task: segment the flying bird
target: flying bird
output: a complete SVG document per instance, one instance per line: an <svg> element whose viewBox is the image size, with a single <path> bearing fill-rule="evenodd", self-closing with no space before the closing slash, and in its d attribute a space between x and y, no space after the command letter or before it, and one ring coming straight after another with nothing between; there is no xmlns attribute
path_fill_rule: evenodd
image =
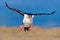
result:
<svg viewBox="0 0 60 40"><path fill-rule="evenodd" d="M23 28L24 31L28 31L32 29L32 23L34 16L38 16L45 15L51 15L55 13L57 11L53 11L50 13L35 13L35 14L23 12L22 11L15 8L13 8L9 7L7 3L5 2L6 7L11 10L15 11L21 15L24 16L23 20L22 24L23 22L23 26L21 27L21 31Z"/></svg>

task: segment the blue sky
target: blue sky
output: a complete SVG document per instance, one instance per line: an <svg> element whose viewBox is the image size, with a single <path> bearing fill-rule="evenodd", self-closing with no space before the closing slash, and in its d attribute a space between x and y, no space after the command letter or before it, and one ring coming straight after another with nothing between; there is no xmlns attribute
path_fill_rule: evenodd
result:
<svg viewBox="0 0 60 40"><path fill-rule="evenodd" d="M16 12L10 10L6 8L5 4L3 3L6 1L9 5L11 7L19 9L23 11L23 12L32 13L49 13L55 10L56 10L56 13L54 15L46 16L36 16L33 21L33 25L37 25L45 28L56 27L60 27L60 0L4 0L0 0L0 26L17 26L22 25L22 23L23 17L19 14Z"/></svg>

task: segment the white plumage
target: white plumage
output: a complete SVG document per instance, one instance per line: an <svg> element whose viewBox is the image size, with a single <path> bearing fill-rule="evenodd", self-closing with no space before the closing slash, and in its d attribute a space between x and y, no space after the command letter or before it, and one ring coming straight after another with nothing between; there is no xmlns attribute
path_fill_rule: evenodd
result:
<svg viewBox="0 0 60 40"><path fill-rule="evenodd" d="M32 24L33 20L33 16L35 15L30 16L26 14L24 14L24 16L23 23L24 27L28 27Z"/></svg>

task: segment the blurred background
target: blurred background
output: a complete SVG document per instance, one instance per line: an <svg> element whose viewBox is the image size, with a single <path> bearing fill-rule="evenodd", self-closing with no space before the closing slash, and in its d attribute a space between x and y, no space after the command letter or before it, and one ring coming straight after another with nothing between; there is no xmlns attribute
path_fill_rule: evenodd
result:
<svg viewBox="0 0 60 40"><path fill-rule="evenodd" d="M14 11L9 10L5 5L5 2L7 2L10 7L19 9L23 11L23 12L32 13L49 13L55 10L56 10L56 13L52 15L48 16L35 16L33 21L33 25L39 26L45 28L59 27L60 27L60 0L0 0L0 26L10 26L8 27L15 26L21 26L22 24L23 16L22 16L16 12Z"/></svg>

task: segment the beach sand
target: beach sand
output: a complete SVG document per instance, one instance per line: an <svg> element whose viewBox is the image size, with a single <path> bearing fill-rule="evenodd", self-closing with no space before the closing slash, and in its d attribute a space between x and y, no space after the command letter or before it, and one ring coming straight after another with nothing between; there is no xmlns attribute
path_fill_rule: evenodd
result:
<svg viewBox="0 0 60 40"><path fill-rule="evenodd" d="M19 27L0 27L0 40L60 40L60 28L52 28L46 29L38 27L33 27L33 29L32 30L28 32L20 31Z"/></svg>

